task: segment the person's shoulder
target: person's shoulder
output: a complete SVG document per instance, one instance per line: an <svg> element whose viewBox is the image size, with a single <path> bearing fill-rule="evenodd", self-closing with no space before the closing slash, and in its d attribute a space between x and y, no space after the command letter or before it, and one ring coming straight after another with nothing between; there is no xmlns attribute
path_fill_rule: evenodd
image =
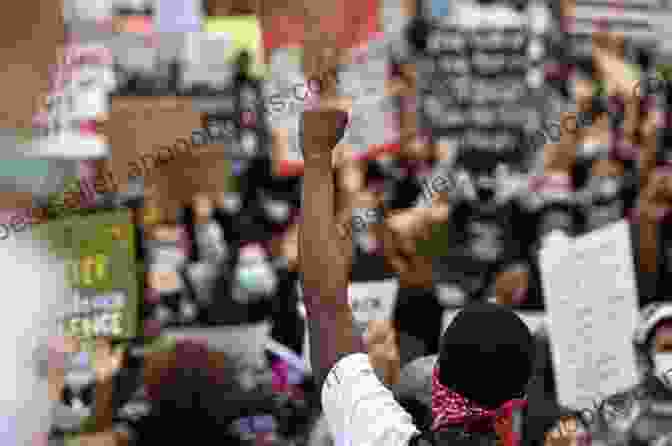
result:
<svg viewBox="0 0 672 446"><path fill-rule="evenodd" d="M406 446L418 432L411 415L396 401L392 392L377 377L367 355L362 353L356 353L345 356L339 360L329 373L322 388L322 405L325 416L336 439L336 443L345 436L353 444L364 444L386 446Z"/></svg>

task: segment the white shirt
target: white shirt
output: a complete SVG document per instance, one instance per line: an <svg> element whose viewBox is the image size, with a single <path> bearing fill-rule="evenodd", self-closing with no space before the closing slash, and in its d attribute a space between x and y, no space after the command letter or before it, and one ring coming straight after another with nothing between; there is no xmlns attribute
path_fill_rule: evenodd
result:
<svg viewBox="0 0 672 446"><path fill-rule="evenodd" d="M396 401L391 391L383 385L376 375L366 354L358 353L349 355L337 362L328 375L322 389L322 405L325 416L336 445L341 446L405 446L419 431L413 423L412 418Z"/></svg>

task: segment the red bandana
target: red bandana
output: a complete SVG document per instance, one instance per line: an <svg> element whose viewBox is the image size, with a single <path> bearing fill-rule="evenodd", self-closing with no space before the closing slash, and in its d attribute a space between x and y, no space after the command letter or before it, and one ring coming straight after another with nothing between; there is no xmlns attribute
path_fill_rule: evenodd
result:
<svg viewBox="0 0 672 446"><path fill-rule="evenodd" d="M479 406L456 392L452 391L439 382L439 369L437 365L433 370L432 383L432 409L433 421L432 430L436 431L449 425L464 424L467 430L478 431L491 428L495 422L496 416L511 416L512 409L526 407L527 400L516 399L508 401L496 410L490 410Z"/></svg>

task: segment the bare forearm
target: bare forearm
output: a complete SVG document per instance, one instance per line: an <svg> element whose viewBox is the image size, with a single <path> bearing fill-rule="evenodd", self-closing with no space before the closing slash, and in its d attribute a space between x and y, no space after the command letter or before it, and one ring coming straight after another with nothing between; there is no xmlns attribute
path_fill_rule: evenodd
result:
<svg viewBox="0 0 672 446"><path fill-rule="evenodd" d="M304 291L304 301L308 317L308 325L311 350L311 366L320 385L329 371L342 356L352 353L365 351L362 344L355 334L353 321L347 298L347 288L350 269L350 259L337 230L335 214L335 189L330 158L325 156L306 160L303 188L302 219L299 241L299 259Z"/></svg>
<svg viewBox="0 0 672 446"><path fill-rule="evenodd" d="M308 331L310 342L310 351L311 367L318 386L322 385L329 372L340 359L348 354L366 352L365 347L361 337L357 336L354 327L352 314L349 307L345 305L338 308L320 307L308 320Z"/></svg>
<svg viewBox="0 0 672 446"><path fill-rule="evenodd" d="M299 238L299 258L304 290L307 295L316 296L325 294L330 296L332 301L338 300L347 287L349 270L348 260L345 255L343 242L339 236L336 223L335 210L335 187L332 174L331 161L327 156L306 160L302 196L302 217ZM306 301L307 311L310 312L314 302Z"/></svg>

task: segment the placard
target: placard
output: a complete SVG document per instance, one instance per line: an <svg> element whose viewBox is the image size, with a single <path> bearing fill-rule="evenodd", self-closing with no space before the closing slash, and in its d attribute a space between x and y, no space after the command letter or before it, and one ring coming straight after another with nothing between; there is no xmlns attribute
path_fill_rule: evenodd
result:
<svg viewBox="0 0 672 446"><path fill-rule="evenodd" d="M180 163L183 154L193 152L202 153L208 146L195 146L191 144L192 131L201 127L201 114L193 109L191 98L180 98L169 96L162 97L112 97L110 122L106 130L110 145L111 155L106 167L111 178L107 190L125 190L129 183L129 177L140 173L146 180L152 171L163 165ZM146 182L147 187L151 187L151 182Z"/></svg>
<svg viewBox="0 0 672 446"><path fill-rule="evenodd" d="M36 112L40 96L48 90L49 86L48 74L51 66L56 62L58 46L64 43L65 37L60 1L25 0L12 5L12 11L6 11L3 15L1 31L3 42L7 42L0 51L3 63L6 68L0 76L0 90L3 99L0 108L0 128L24 129L32 127L32 118Z"/></svg>
<svg viewBox="0 0 672 446"><path fill-rule="evenodd" d="M354 320L357 325L365 329L369 322L375 320L390 320L391 318L399 287L398 279L394 278L380 281L355 282L350 284L348 288L349 303L352 309Z"/></svg>
<svg viewBox="0 0 672 446"><path fill-rule="evenodd" d="M578 410L593 407L594 401L624 391L637 384L638 378L634 348L632 342L638 319L636 286L628 223L620 221L576 239L551 236L540 254L542 281L548 314L548 324L557 384L559 403Z"/></svg>
<svg viewBox="0 0 672 446"><path fill-rule="evenodd" d="M48 240L52 252L66 263L66 275L72 291L66 312L62 317L64 335L85 339L101 336L108 336L118 338L127 338L135 336L137 328L138 294L139 288L135 260L135 233L129 210L122 210L84 216L77 216L48 222L34 227L33 231L39 238Z"/></svg>

